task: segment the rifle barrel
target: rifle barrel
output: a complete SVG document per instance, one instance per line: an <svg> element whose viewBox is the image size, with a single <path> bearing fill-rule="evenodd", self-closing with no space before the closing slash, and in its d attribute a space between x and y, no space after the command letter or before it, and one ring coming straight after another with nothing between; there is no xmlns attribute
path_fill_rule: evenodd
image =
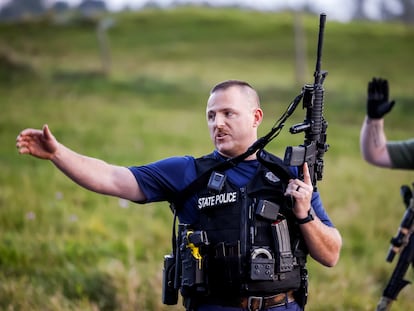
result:
<svg viewBox="0 0 414 311"><path fill-rule="evenodd" d="M322 54L323 42L324 32L326 20L326 14L322 13L320 15L319 34L318 39L317 54L317 58L315 72L315 84L319 84L320 75L319 74L321 70L321 64Z"/></svg>

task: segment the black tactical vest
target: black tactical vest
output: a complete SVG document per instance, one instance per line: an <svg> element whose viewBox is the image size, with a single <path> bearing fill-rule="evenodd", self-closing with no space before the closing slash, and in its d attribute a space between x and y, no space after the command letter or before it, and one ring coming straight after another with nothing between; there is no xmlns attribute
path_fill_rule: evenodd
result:
<svg viewBox="0 0 414 311"><path fill-rule="evenodd" d="M259 168L250 182L245 187L240 188L232 184L224 177L226 172L212 173L211 178L214 182L215 178L224 180L222 188L203 186L197 193L200 214L199 223L185 225L186 231L181 233L182 261L195 261L186 257L190 256L195 257L193 252L185 252L189 248L182 241L189 237L187 229L193 232L201 232L204 239L203 243L196 244L200 260L193 265L184 263L182 273L195 267L202 283L195 286L184 276L181 286L183 296L192 296L207 297L210 303L215 301L219 303L230 297L237 297L247 295L265 295L299 289L301 285L302 273L305 267L307 251L291 208L292 202L284 194L287 183L278 178L275 174L259 163ZM196 160L197 171L201 174L219 162L210 155ZM268 159L274 157L266 153Z"/></svg>

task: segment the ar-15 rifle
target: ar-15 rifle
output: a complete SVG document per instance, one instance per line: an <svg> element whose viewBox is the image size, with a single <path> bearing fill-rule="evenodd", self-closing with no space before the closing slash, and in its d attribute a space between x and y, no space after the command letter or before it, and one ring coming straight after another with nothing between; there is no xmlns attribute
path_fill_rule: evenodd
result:
<svg viewBox="0 0 414 311"><path fill-rule="evenodd" d="M319 36L318 41L316 68L314 74L314 84L305 84L302 90L303 102L303 108L306 109L306 119L302 123L294 125L290 128L290 133L295 134L305 132L305 139L302 145L294 147L291 146L286 148L284 160L285 164L295 166L299 166L300 172L302 176L301 170L304 163L307 162L315 192L317 180L321 180L323 176L323 157L329 146L326 142L326 136L327 123L323 116L324 100L324 92L323 83L328 71L321 71L321 61L323 41L323 36L326 18L326 14L320 14Z"/></svg>
<svg viewBox="0 0 414 311"><path fill-rule="evenodd" d="M410 282L404 279L404 277L411 263L414 267L414 235L412 234L414 231L414 203L413 192L409 187L405 185L401 187L401 195L406 206L406 210L400 225L397 235L391 239L391 245L386 260L391 263L396 254L400 254L397 264L377 306L376 311L386 311L390 310L392 302L396 299L400 291Z"/></svg>

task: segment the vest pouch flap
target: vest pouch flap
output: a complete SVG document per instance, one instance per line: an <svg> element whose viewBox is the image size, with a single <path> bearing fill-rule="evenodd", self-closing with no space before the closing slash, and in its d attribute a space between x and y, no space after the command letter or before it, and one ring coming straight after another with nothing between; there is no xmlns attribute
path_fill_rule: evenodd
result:
<svg viewBox="0 0 414 311"><path fill-rule="evenodd" d="M268 258L267 256L265 257L259 257L251 258L251 262L250 277L253 280L273 280L274 274L275 261L273 257Z"/></svg>
<svg viewBox="0 0 414 311"><path fill-rule="evenodd" d="M274 221L278 218L279 215L280 205L277 204L273 202L266 200L259 200L256 210L256 215L260 216L265 219L269 220Z"/></svg>
<svg viewBox="0 0 414 311"><path fill-rule="evenodd" d="M301 274L299 266L295 266L293 270L285 273L279 273L275 274L273 280L267 280L269 281L261 280L252 280L245 285L245 291L252 294L256 293L260 293L264 294L266 293L271 294L289 291L290 290L296 290L300 288L301 284Z"/></svg>

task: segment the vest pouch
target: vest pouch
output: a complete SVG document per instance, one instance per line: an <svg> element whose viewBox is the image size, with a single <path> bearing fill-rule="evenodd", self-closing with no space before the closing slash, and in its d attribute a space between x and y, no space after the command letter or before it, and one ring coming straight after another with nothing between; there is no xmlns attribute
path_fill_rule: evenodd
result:
<svg viewBox="0 0 414 311"><path fill-rule="evenodd" d="M283 284L283 290L286 286L287 290L293 289L295 290L300 288L301 286L301 278L302 280L301 273L301 269L299 266L295 266L291 271L283 273L280 273L276 274L276 279L277 279L276 283L281 284Z"/></svg>
<svg viewBox="0 0 414 311"><path fill-rule="evenodd" d="M295 266L293 270L285 273L278 273L274 274L273 280L252 280L245 285L246 292L255 293L260 293L264 294L266 293L271 294L289 291L290 290L298 290L301 286L301 272L299 266Z"/></svg>
<svg viewBox="0 0 414 311"><path fill-rule="evenodd" d="M289 231L286 219L283 219L278 221L271 224L274 245L276 252L276 272L288 272L293 270L294 264L294 259L291 248L290 238Z"/></svg>
<svg viewBox="0 0 414 311"><path fill-rule="evenodd" d="M182 233L182 242L180 246L181 272L181 288L184 297L186 292L191 293L202 293L207 292L206 264L207 260L206 255L203 253L202 249L208 245L207 237L205 231L194 231L186 228Z"/></svg>
<svg viewBox="0 0 414 311"><path fill-rule="evenodd" d="M256 247L258 248L254 248L251 254L250 276L251 280L257 281L258 280L266 281L267 280L272 281L274 277L275 261L270 251L266 248Z"/></svg>
<svg viewBox="0 0 414 311"><path fill-rule="evenodd" d="M169 305L173 305L177 304L178 300L178 289L174 287L174 283L176 271L175 270L176 258L171 254L164 256L163 280L162 285L162 300L163 304Z"/></svg>
<svg viewBox="0 0 414 311"><path fill-rule="evenodd" d="M242 280L242 265L241 267L242 259L240 248L240 240L232 243L224 242L218 243L213 249L212 259L209 266L210 286L211 290L219 288L225 290L234 289L238 289Z"/></svg>
<svg viewBox="0 0 414 311"><path fill-rule="evenodd" d="M183 254L182 261L182 279L181 284L184 288L185 286L193 288L198 292L206 291L205 274L204 276L205 271L203 266L204 266L202 261L191 256Z"/></svg>

